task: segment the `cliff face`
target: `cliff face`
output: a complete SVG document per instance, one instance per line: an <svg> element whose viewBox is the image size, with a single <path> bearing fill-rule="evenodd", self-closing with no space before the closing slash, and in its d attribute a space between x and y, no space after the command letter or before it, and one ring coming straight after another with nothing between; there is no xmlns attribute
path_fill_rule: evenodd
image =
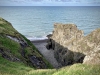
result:
<svg viewBox="0 0 100 75"><path fill-rule="evenodd" d="M55 54L55 58L56 58L58 62L62 64L62 66L69 65L76 63L80 63L95 64L100 64L100 41L99 43L100 39L100 29L98 29L90 33L89 35L85 36L83 35L83 31L79 30L76 25L72 24L61 24L57 23L55 24L54 25L54 30L52 35L48 35L48 43L46 47L48 48L46 49L50 49L50 48L54 50ZM91 62L92 61L94 62Z"/></svg>
<svg viewBox="0 0 100 75"><path fill-rule="evenodd" d="M22 35L12 27L11 23L10 23L2 18L0 18L0 57L2 57L10 61L15 62L20 62L32 66L36 68L48 68L49 63L48 65L48 63L41 54L39 54L38 50L35 48L33 44Z"/></svg>

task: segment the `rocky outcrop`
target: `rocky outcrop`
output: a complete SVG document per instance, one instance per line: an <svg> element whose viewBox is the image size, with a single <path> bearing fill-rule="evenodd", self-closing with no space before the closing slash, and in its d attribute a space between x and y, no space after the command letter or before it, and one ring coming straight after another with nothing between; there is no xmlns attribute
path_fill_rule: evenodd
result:
<svg viewBox="0 0 100 75"><path fill-rule="evenodd" d="M81 45L80 49L82 49L84 50L84 54L86 54L86 57L84 58L84 62L82 63L87 64L100 64L100 28L95 30L85 37L84 38L82 42L80 42L80 47ZM83 49L84 48L82 48L82 46L86 48Z"/></svg>
<svg viewBox="0 0 100 75"><path fill-rule="evenodd" d="M14 61L20 62L20 59L11 54L9 50L5 50L1 48L0 49L0 55L2 55L2 57L11 61L13 61L16 62Z"/></svg>
<svg viewBox="0 0 100 75"><path fill-rule="evenodd" d="M47 66L47 62L44 58L33 45L32 43L17 31L15 30L11 24L12 23L10 23L2 18L0 18L0 57L2 56L4 58L10 61L15 62L23 62L25 64L32 66L36 68L48 68L48 65L50 65L49 63Z"/></svg>
<svg viewBox="0 0 100 75"><path fill-rule="evenodd" d="M83 35L83 31L78 29L76 25L74 24L61 24L58 23L54 24L54 29L53 33L47 36L48 38L48 44L46 45L47 49L53 49L55 54L55 58L56 58L58 62L62 64L62 66L69 65L76 63L84 63L91 64L89 63L94 64L100 64L100 57L99 59L100 55L100 41L99 43L100 39L100 29L98 29L90 33L89 35L85 36ZM92 61L94 60L94 62L90 62Z"/></svg>

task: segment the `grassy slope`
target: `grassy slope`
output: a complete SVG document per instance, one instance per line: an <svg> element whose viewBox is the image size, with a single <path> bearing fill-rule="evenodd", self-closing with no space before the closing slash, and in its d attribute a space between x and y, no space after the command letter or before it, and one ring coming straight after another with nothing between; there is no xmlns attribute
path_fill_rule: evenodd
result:
<svg viewBox="0 0 100 75"><path fill-rule="evenodd" d="M16 62L11 62L3 58L2 57L1 52L0 55L0 73L3 73L1 72L6 73L6 71L9 75L9 73L13 73L15 71L17 75L17 71L18 73L22 68L22 73L27 70L23 69L26 68L24 67L29 68L24 65L30 65L32 64L27 64L26 62L28 58L28 55L34 55L38 57L41 57L46 64L47 68L53 68L50 64L50 63L46 61L44 57L40 54L35 46L27 39L25 38L27 37L25 37L15 30L9 22L1 18L0 19L0 50L4 50L2 51L7 54L11 57L13 57L13 56L18 58L22 60L21 61L20 63ZM23 39L27 42L28 46L24 48L25 52L25 57L27 58L24 58L21 54L21 49L22 51L21 45L17 42L8 38L7 39L7 35L17 38ZM29 69L35 68L33 67ZM23 61L24 63L21 62ZM8 65L5 65L6 64Z"/></svg>
<svg viewBox="0 0 100 75"><path fill-rule="evenodd" d="M100 75L100 66L98 65L96 66L95 64L94 66L82 64L75 64L71 66L65 67L57 70L55 69L37 69L37 70L23 64L24 63L19 63L11 62L7 60L2 58L1 56L0 59L3 59L1 60L0 61L0 75Z"/></svg>
<svg viewBox="0 0 100 75"><path fill-rule="evenodd" d="M26 38L16 31L11 25L10 23L4 20L2 18L0 19L0 47L3 47L3 48L8 49L16 56L20 57L21 56L20 53L17 52L21 49L21 47L20 44L8 38L5 35L8 35L13 37L17 37L17 38L25 38L26 41L28 41L28 43L30 46L26 48L26 51L27 51L27 55L29 52L30 54L33 53L31 52L32 51L32 49L35 51L34 53L35 53L35 55L36 55L40 57L41 55L37 52L37 49L33 46L30 41L27 40ZM27 50L28 49L28 50ZM17 53L18 53L18 54Z"/></svg>
<svg viewBox="0 0 100 75"><path fill-rule="evenodd" d="M35 68L28 66L24 63L20 62L12 62L5 59L0 55L0 75L100 75L100 66L98 65L93 65L93 66L82 64L75 64L71 66L69 66L59 69L55 70L57 69L38 69L36 70ZM21 54L17 52L21 49L19 48L21 48L19 44L16 42L5 37L3 36L8 35L10 35L16 37L20 37L20 34L14 29L13 28L7 21L2 21L2 19L0 19L0 48L3 48L5 50L11 50L11 53L16 56L20 58L21 58ZM33 49L34 50L36 55L39 56L43 57L38 53L38 52L36 48L32 45L33 44L29 42L31 41L27 40L24 36L21 36L25 39L26 39L26 40L30 46L26 48L26 53L27 51L26 57L28 53L31 53L31 49ZM48 66L49 68L50 66L50 64L44 59ZM7 25L9 26L6 26Z"/></svg>
<svg viewBox="0 0 100 75"><path fill-rule="evenodd" d="M94 66L81 64L73 64L75 65L65 67L57 70L54 69L50 70L52 69L46 70L34 70L36 71L33 70L29 72L27 72L29 73L25 75L100 75L100 68L98 64L98 66Z"/></svg>
<svg viewBox="0 0 100 75"><path fill-rule="evenodd" d="M33 69L34 68L31 68L22 63L14 62L9 61L1 57L0 58L0 75L22 75L23 73L23 75L27 72Z"/></svg>

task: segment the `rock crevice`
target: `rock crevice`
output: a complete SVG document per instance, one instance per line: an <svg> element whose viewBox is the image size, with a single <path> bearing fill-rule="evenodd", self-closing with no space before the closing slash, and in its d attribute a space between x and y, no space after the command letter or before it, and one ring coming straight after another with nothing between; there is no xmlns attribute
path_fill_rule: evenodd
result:
<svg viewBox="0 0 100 75"><path fill-rule="evenodd" d="M96 60L99 59L100 60L99 56L100 58L100 54L93 51L99 51L100 53L100 48L97 47L100 46L100 29L98 29L90 33L89 35L85 36L84 35L83 31L78 29L76 25L74 24L63 24L57 23L55 24L54 25L54 29L53 33L47 36L48 38L47 44L48 43L46 46L47 49L53 49L54 51L54 55L58 62L62 64L62 66L70 65L76 63L83 63L88 64L92 62L91 61L92 61L95 59L93 58L97 59L95 60L95 62L93 62L91 63L94 64L100 64L100 62L98 61L96 61Z"/></svg>

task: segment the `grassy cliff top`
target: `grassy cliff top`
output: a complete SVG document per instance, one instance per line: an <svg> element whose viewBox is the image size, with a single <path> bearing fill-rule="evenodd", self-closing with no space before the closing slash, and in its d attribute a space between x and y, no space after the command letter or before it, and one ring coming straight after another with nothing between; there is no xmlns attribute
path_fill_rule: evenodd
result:
<svg viewBox="0 0 100 75"><path fill-rule="evenodd" d="M4 34L14 36L18 37L19 36L20 36L18 32L12 27L11 23L10 23L2 18L0 18L0 34Z"/></svg>

